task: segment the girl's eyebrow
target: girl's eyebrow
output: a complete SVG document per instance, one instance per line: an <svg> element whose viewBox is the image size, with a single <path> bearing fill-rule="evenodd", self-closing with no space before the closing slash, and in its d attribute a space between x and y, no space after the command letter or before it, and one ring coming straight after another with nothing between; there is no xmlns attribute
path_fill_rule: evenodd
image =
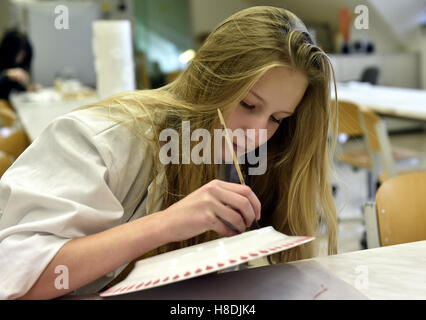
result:
<svg viewBox="0 0 426 320"><path fill-rule="evenodd" d="M248 91L252 94L264 103L265 103L265 101L262 97L252 90ZM279 113L277 114L281 113L285 113L291 115L293 114L293 112L287 111L280 111L276 113Z"/></svg>
<svg viewBox="0 0 426 320"><path fill-rule="evenodd" d="M252 90L250 90L251 95L252 94L264 103L265 103L265 101L262 97Z"/></svg>

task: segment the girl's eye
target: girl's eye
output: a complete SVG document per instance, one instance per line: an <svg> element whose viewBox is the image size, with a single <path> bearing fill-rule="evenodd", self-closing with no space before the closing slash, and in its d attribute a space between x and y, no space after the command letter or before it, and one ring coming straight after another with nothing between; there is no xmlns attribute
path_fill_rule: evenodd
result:
<svg viewBox="0 0 426 320"><path fill-rule="evenodd" d="M273 116L271 116L272 121L277 122L275 123L280 124L282 120L279 120L277 119Z"/></svg>
<svg viewBox="0 0 426 320"><path fill-rule="evenodd" d="M254 105L250 105L243 101L240 102L243 107L249 109L249 110L253 110L255 107Z"/></svg>
<svg viewBox="0 0 426 320"><path fill-rule="evenodd" d="M243 101L241 101L240 104L245 108L251 110L252 110L256 107L254 105L250 105L247 103ZM273 116L271 116L271 120L276 123L279 124L281 123L281 120L279 120Z"/></svg>

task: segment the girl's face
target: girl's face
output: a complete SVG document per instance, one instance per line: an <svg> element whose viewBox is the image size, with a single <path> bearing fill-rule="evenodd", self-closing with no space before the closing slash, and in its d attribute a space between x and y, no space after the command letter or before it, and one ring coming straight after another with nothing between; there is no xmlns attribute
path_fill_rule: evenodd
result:
<svg viewBox="0 0 426 320"><path fill-rule="evenodd" d="M255 129L255 139L254 144L255 148L264 143L275 133L283 119L292 115L303 97L308 85L307 77L301 71L297 71L286 67L275 67L266 72L255 84L244 99L234 108L230 112L223 114L227 127L232 130L240 129L244 132L246 141L245 146L237 145L237 137L233 136L234 150L242 153L251 151L250 144L248 144L247 139L253 140L253 136L247 134L247 129ZM257 129L267 129L266 140L260 141L259 132Z"/></svg>

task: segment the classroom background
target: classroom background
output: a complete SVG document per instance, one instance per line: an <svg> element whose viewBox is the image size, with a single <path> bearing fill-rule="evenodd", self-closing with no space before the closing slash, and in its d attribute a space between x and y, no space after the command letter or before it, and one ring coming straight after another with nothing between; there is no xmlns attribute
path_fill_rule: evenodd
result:
<svg viewBox="0 0 426 320"><path fill-rule="evenodd" d="M339 103L339 124L338 146L334 159L333 193L338 211L338 253L342 253L413 241L426 240L426 206L423 194L426 187L426 2L422 0L345 0L275 0L271 1L253 0L102 0L72 1L10 0L0 2L0 33L2 37L12 30L26 37L31 47L31 52L21 44L14 47L15 62L22 62L22 50L31 60L26 69L18 63L2 66L3 76L20 84L6 92L0 103L0 175L4 172L54 118L76 108L117 92L141 89L157 88L175 79L185 68L208 35L222 20L242 9L258 5L270 5L283 7L293 12L303 20L319 45L327 52L333 62ZM319 256L328 254L325 245L318 250ZM389 188L378 194L380 187L389 182ZM12 51L12 45L5 45L0 50ZM20 69L26 72L10 73L10 69Z"/></svg>

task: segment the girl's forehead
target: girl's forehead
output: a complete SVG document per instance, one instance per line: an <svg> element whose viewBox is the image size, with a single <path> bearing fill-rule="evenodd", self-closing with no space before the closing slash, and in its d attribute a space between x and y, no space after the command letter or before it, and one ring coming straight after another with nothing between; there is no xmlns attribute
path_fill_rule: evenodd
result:
<svg viewBox="0 0 426 320"><path fill-rule="evenodd" d="M302 98L308 85L307 78L303 72L286 67L276 67L267 71L254 85L249 92L250 96L257 100L265 106L275 110L275 112L294 112L294 110Z"/></svg>

